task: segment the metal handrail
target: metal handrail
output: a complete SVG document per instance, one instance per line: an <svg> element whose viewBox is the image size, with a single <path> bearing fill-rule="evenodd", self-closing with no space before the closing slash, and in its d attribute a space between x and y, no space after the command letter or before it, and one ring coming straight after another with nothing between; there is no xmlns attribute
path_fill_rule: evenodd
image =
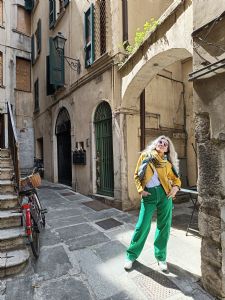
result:
<svg viewBox="0 0 225 300"><path fill-rule="evenodd" d="M14 121L10 103L8 102L7 101L8 120L8 146L10 150L13 162L15 174L15 179L17 186L18 190L20 187L20 180L19 161L19 146L18 141L15 124Z"/></svg>

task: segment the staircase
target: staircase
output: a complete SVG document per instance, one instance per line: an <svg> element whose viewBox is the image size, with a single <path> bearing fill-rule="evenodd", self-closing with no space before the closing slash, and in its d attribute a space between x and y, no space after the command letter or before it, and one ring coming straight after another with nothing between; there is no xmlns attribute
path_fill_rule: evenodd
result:
<svg viewBox="0 0 225 300"><path fill-rule="evenodd" d="M21 225L21 214L19 211L19 207L17 194L15 193L14 184L12 178L14 171L13 163L8 149L0 149L0 278L4 278L4 277L18 273L27 265L29 257L29 253L26 248L25 241L25 233L23 228Z"/></svg>

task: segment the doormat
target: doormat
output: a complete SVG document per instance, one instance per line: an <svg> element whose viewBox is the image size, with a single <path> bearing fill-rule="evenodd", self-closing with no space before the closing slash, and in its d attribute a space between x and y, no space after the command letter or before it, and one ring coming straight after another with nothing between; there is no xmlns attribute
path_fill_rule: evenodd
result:
<svg viewBox="0 0 225 300"><path fill-rule="evenodd" d="M177 286L164 275L154 270L149 270L147 273L136 276L133 279L136 285L147 295L148 299L155 300L163 300L168 298L176 294L179 294L176 299L183 299L178 297L183 296L182 292L179 290Z"/></svg>
<svg viewBox="0 0 225 300"><path fill-rule="evenodd" d="M92 200L94 201L82 202L82 204L96 211L100 211L102 210L111 208L111 207L97 200Z"/></svg>
<svg viewBox="0 0 225 300"><path fill-rule="evenodd" d="M122 225L123 225L123 223L116 220L112 218L107 219L102 221L96 222L94 223L106 230Z"/></svg>
<svg viewBox="0 0 225 300"><path fill-rule="evenodd" d="M72 196L77 195L73 192L67 192L65 193L60 193L60 195L65 196L69 196L74 195Z"/></svg>
<svg viewBox="0 0 225 300"><path fill-rule="evenodd" d="M57 190L65 190L66 188L65 187L61 187L47 186L41 186L38 188L42 189L46 189Z"/></svg>

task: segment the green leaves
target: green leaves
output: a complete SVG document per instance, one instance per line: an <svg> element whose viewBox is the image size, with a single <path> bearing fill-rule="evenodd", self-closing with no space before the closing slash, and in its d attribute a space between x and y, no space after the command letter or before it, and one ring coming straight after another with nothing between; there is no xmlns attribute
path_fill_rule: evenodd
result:
<svg viewBox="0 0 225 300"><path fill-rule="evenodd" d="M140 46L146 38L150 32L151 32L157 27L158 23L154 18L151 18L149 22L147 20L145 23L143 27L143 31L140 30L140 28L137 29L134 40L134 45L129 45L127 41L124 42L123 45L125 48L126 54L129 55L130 55L136 51Z"/></svg>

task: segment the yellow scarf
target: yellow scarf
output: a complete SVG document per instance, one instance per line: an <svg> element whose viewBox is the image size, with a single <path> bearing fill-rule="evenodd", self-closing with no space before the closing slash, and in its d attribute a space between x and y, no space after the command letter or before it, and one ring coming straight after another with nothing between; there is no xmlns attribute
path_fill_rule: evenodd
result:
<svg viewBox="0 0 225 300"><path fill-rule="evenodd" d="M152 157L151 161L155 167L156 168L164 168L166 166L167 160L164 156L164 158L160 157L160 156L156 150L153 150L150 155Z"/></svg>

